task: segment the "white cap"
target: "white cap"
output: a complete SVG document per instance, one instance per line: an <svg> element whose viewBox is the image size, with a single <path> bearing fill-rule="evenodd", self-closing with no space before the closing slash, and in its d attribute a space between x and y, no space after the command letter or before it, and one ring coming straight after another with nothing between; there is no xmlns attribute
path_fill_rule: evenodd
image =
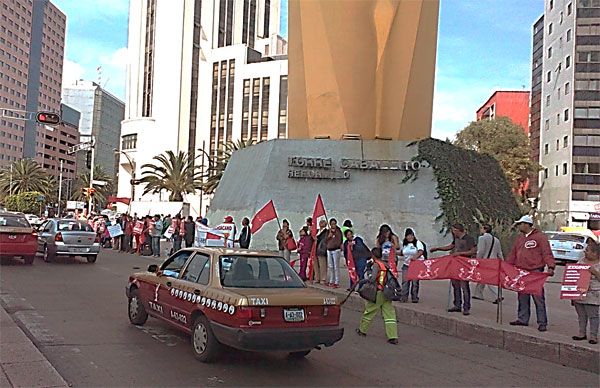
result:
<svg viewBox="0 0 600 388"><path fill-rule="evenodd" d="M515 221L514 225L516 225L522 223L527 223L531 225L534 225L533 218L529 215L523 215L519 220Z"/></svg>

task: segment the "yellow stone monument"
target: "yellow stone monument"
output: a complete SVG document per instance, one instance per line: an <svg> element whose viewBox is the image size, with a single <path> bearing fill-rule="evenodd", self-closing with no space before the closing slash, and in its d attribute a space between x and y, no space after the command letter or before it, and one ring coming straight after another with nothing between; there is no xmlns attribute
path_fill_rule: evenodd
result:
<svg viewBox="0 0 600 388"><path fill-rule="evenodd" d="M288 136L293 139L330 138L335 140L357 134L363 139L414 140L431 136L431 128L439 7L439 0L289 0L289 117Z"/></svg>

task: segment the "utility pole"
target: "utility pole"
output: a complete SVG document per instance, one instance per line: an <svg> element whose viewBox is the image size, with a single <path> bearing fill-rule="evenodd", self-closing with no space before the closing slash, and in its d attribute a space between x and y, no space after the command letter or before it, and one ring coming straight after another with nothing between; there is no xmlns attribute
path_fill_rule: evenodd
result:
<svg viewBox="0 0 600 388"><path fill-rule="evenodd" d="M204 177L205 147L205 140L203 140L202 143L202 150L201 173L201 177L202 185L204 182ZM200 190L200 202L199 207L200 205L199 212L199 217L203 217L202 213L203 199L203 193L204 195L203 187L201 187Z"/></svg>
<svg viewBox="0 0 600 388"><path fill-rule="evenodd" d="M63 172L63 159L60 159L60 164L59 183L58 203L57 211L58 215L56 216L61 217L61 206L62 192Z"/></svg>
<svg viewBox="0 0 600 388"><path fill-rule="evenodd" d="M91 138L91 161L90 176L89 180L88 203L88 216L91 215L92 208L92 204L93 196L91 195L93 186L94 173L95 153L95 138L93 135Z"/></svg>

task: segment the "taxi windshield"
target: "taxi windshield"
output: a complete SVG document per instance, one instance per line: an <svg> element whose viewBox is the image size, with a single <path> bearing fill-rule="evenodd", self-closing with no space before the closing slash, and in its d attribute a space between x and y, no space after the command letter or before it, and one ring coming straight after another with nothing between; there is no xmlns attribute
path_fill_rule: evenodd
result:
<svg viewBox="0 0 600 388"><path fill-rule="evenodd" d="M247 288L301 288L305 287L303 282L296 273L285 260L279 257L247 256L223 256L219 258L220 276L221 282L223 287Z"/></svg>

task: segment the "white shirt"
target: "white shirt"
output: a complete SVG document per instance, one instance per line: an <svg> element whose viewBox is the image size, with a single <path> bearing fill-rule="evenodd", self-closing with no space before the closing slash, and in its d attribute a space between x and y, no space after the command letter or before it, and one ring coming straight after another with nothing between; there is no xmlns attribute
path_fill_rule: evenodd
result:
<svg viewBox="0 0 600 388"><path fill-rule="evenodd" d="M409 243L408 245L402 247L402 252L404 259L404 265L409 265L411 260L415 257L418 251L420 250L424 251L424 246L421 241L417 240L416 244L416 248L413 243ZM424 258L422 254L421 256L416 259L418 260L424 260Z"/></svg>

